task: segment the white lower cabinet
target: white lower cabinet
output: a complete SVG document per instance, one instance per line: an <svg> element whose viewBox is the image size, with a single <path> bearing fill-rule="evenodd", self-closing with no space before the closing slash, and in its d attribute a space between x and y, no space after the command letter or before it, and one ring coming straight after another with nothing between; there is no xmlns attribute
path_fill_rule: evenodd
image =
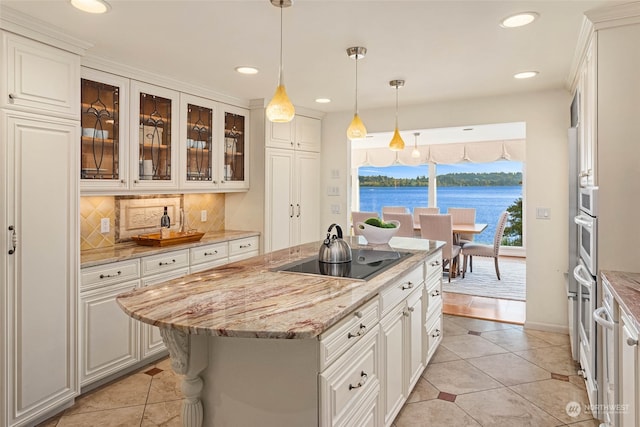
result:
<svg viewBox="0 0 640 427"><path fill-rule="evenodd" d="M629 316L624 310L620 310L619 335L619 342L618 346L619 358L619 401L621 408L619 419L621 427L635 427L640 425L640 405L638 402L640 398L640 363L639 336L638 331L635 327Z"/></svg>
<svg viewBox="0 0 640 427"><path fill-rule="evenodd" d="M255 256L259 255L259 247L260 245L258 236L250 237L239 239L229 241L229 254L228 261L231 262L239 261L245 259Z"/></svg>
<svg viewBox="0 0 640 427"><path fill-rule="evenodd" d="M110 285L103 288L82 292L80 296L81 304L81 336L82 348L81 387L117 372L140 361L139 340L139 322L125 314L116 302L117 295L138 288L140 282L138 279Z"/></svg>

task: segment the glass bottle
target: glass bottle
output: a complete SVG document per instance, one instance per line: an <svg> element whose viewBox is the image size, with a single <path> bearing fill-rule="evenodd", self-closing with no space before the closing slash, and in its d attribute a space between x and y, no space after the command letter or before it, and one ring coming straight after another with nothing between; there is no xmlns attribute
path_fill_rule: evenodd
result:
<svg viewBox="0 0 640 427"><path fill-rule="evenodd" d="M165 206L163 215L162 215L160 223L161 223L161 238L168 238L169 236L170 222L170 218L168 214L167 207L168 206Z"/></svg>

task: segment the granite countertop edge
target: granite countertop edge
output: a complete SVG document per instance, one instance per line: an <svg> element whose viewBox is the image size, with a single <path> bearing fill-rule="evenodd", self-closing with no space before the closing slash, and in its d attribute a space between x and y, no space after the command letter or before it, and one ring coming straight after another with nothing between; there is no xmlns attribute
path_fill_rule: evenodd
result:
<svg viewBox="0 0 640 427"><path fill-rule="evenodd" d="M635 324L635 328L640 331L640 273L603 270L601 273L602 278L609 284L615 298L623 310L632 317L632 320Z"/></svg>
<svg viewBox="0 0 640 427"><path fill-rule="evenodd" d="M248 237L260 236L259 232L253 231L231 230L223 230L219 231L207 232L199 241L159 247L160 246L147 246L139 245L134 242L121 243L109 247L85 250L80 252L80 267L85 268L138 258L146 256L164 253L222 242L240 239Z"/></svg>
<svg viewBox="0 0 640 427"><path fill-rule="evenodd" d="M443 242L406 238L394 238L398 246L379 248L412 252L413 254L369 280L361 280L273 271L277 267L316 255L320 241L268 253L155 285L120 294L117 298L118 305L130 316L145 323L190 334L229 337L252 338L309 339L317 337L339 321L424 262L428 257L443 246ZM378 248L360 244L357 237L348 237L352 248Z"/></svg>

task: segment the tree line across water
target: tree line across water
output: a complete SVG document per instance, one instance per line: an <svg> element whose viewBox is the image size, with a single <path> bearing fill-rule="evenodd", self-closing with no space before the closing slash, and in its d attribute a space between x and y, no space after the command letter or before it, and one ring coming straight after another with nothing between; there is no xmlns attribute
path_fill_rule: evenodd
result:
<svg viewBox="0 0 640 427"><path fill-rule="evenodd" d="M437 177L437 186L442 187L467 186L513 186L522 184L522 172L492 172L490 173L454 173L441 175ZM374 176L359 176L359 183L361 187L424 187L429 185L429 178L425 176L418 176L415 178L397 178L380 175Z"/></svg>

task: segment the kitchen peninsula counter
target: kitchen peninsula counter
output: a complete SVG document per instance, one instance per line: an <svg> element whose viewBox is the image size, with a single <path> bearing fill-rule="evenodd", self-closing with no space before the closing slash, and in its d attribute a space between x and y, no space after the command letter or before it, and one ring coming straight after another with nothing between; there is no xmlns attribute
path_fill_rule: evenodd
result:
<svg viewBox="0 0 640 427"><path fill-rule="evenodd" d="M118 304L129 316L160 328L160 334L169 351L173 370L183 376L182 425L186 427L258 425L265 427L352 425L385 426L384 418L394 417L397 409L384 396L401 393L394 402L404 402L442 338L441 265L441 242L408 238L393 238L388 246L367 246L363 237L345 237L352 249L393 250L412 253L368 280L276 271L280 267L318 255L320 241L269 253L121 294L117 298ZM408 376L398 384L397 375Z"/></svg>
<svg viewBox="0 0 640 427"><path fill-rule="evenodd" d="M633 318L636 328L640 330L640 273L635 273L615 271L606 271L601 271L602 277L610 286L616 299L621 307Z"/></svg>
<svg viewBox="0 0 640 427"><path fill-rule="evenodd" d="M407 271L423 263L427 257L442 246L441 242L408 238L393 238L390 246L367 246L363 238L348 237L347 241L353 249L359 248L406 251L414 254L367 281L336 277L272 271L277 267L317 255L321 242L315 242L269 253L153 286L137 289L118 296L118 302L127 314L136 319L163 328L170 328L190 334L202 334L216 336L259 338L314 338L368 300Z"/></svg>

